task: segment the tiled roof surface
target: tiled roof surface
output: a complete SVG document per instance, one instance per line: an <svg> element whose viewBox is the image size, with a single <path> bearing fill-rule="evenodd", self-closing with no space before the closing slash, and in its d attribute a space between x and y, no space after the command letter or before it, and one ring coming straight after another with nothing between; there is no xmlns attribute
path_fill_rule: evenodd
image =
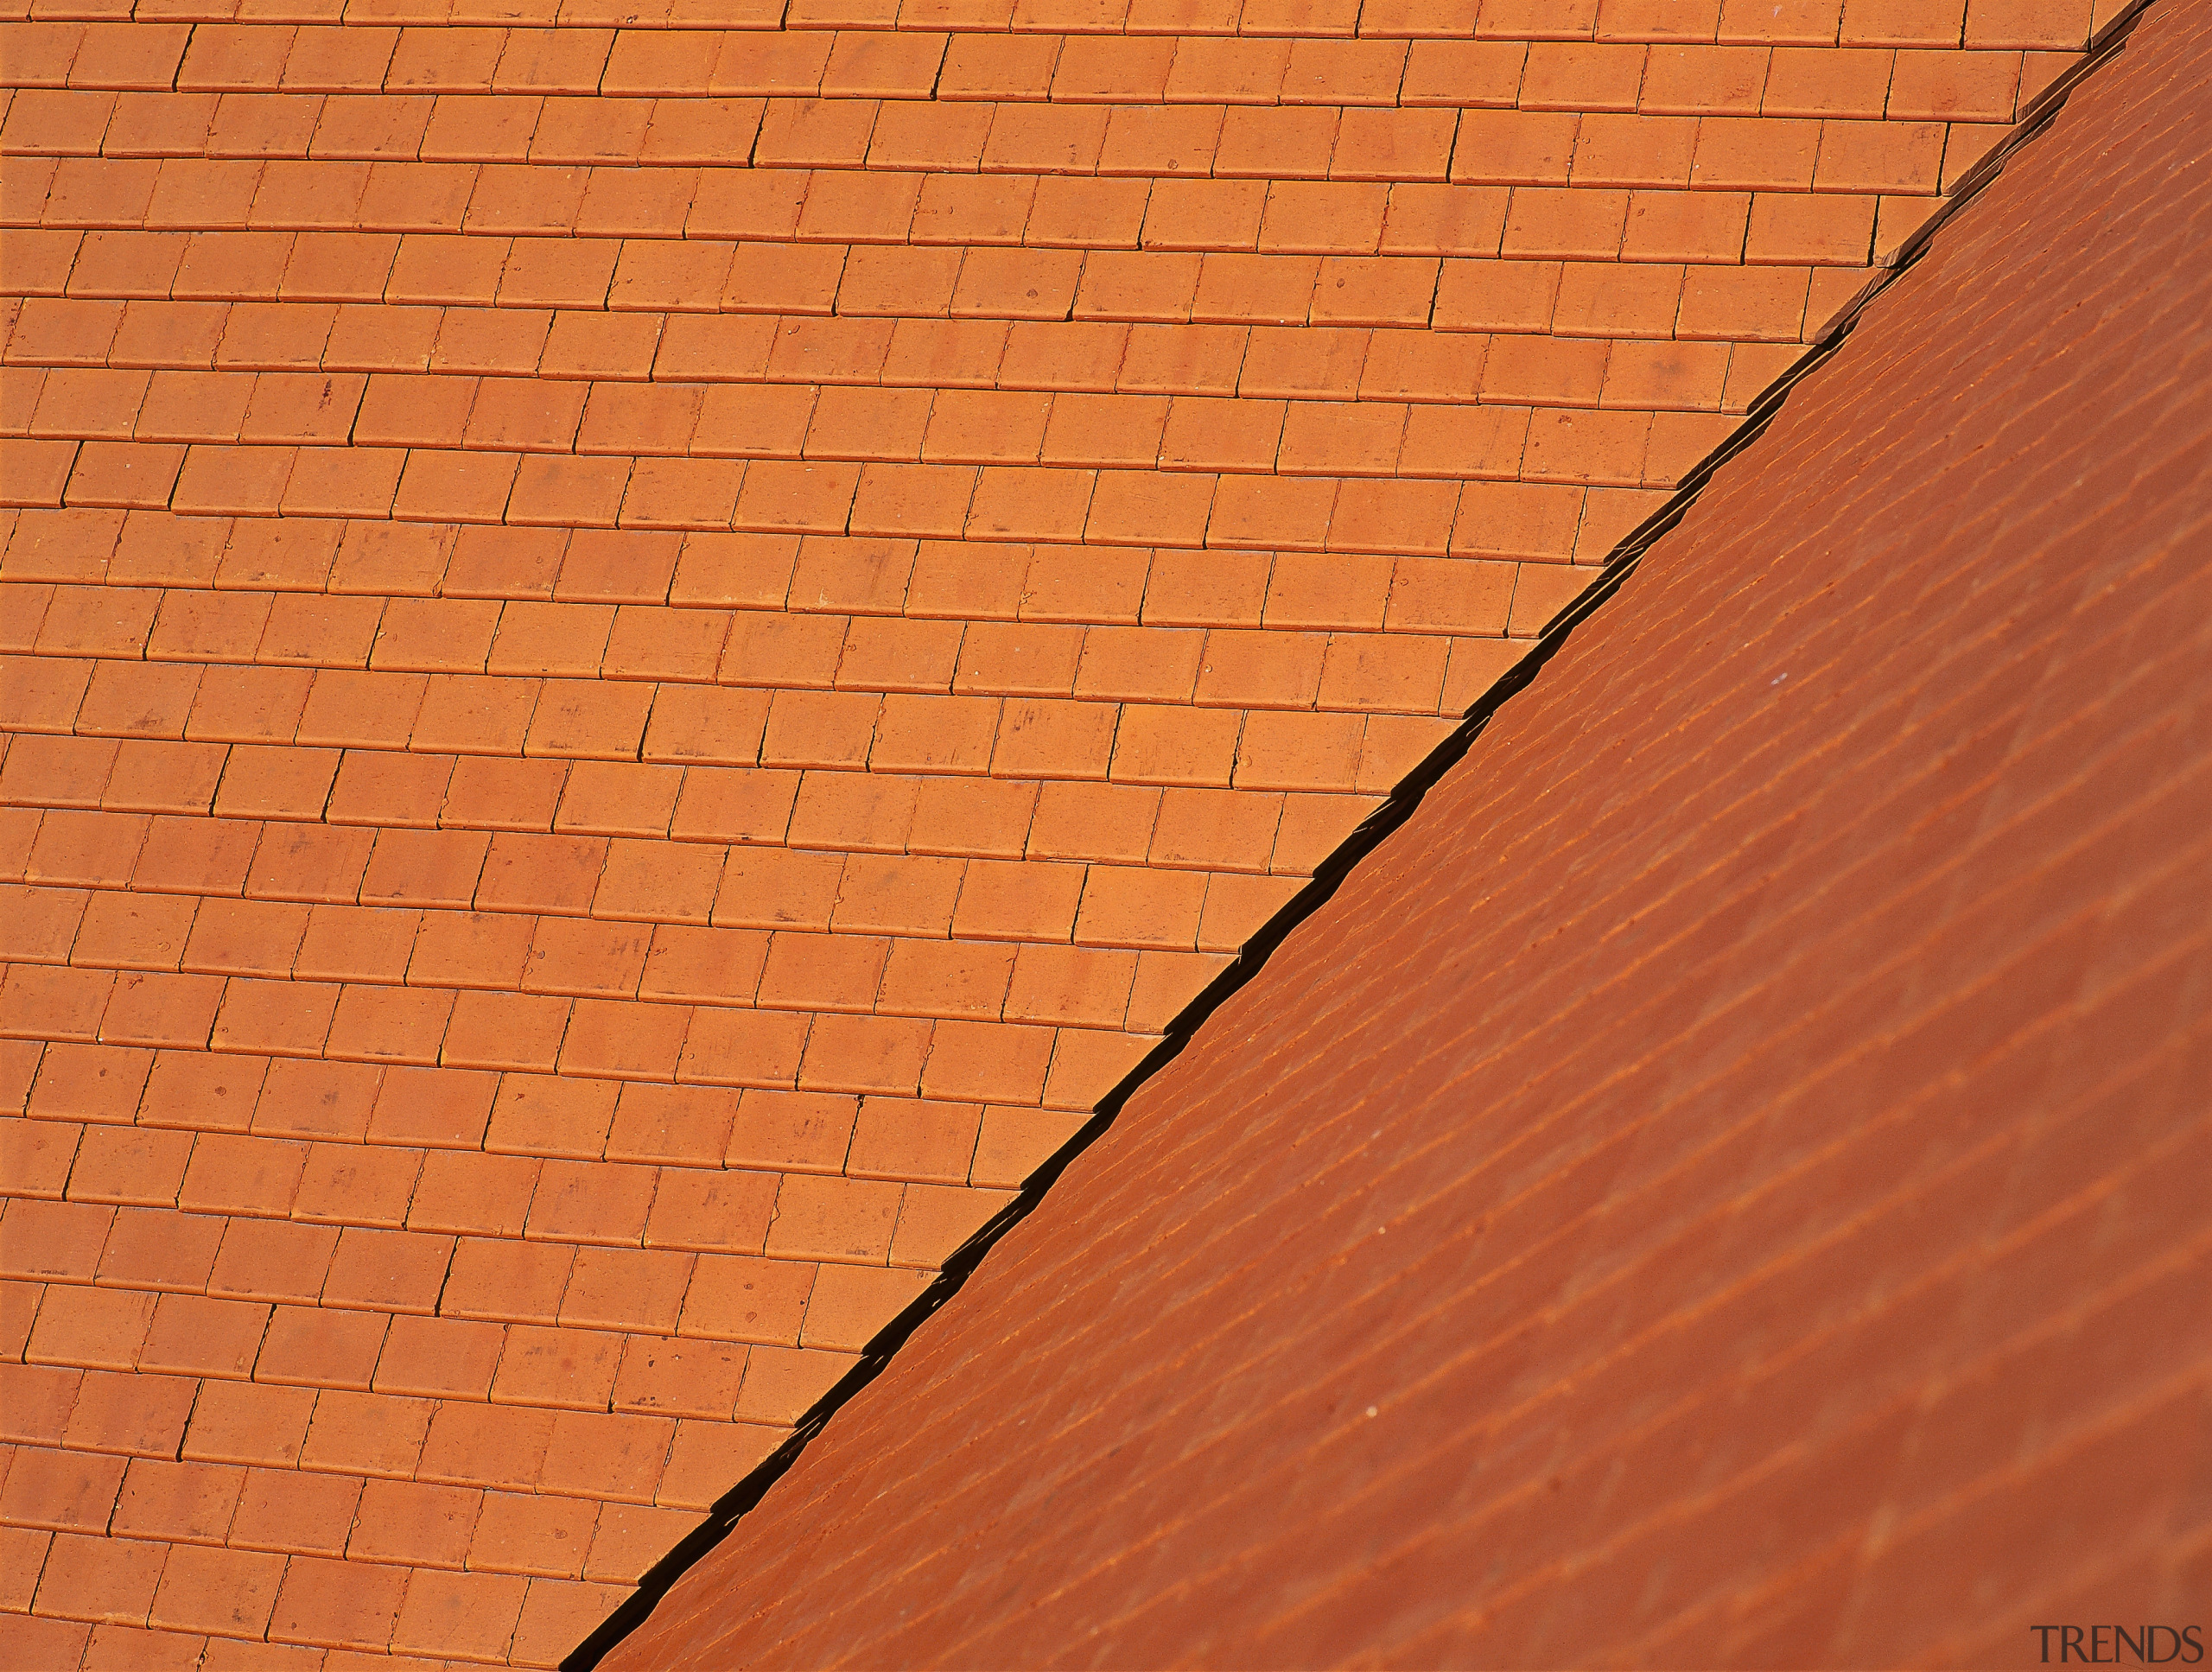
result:
<svg viewBox="0 0 2212 1672"><path fill-rule="evenodd" d="M1422 803L1123 1113L607 1664L611 1669L753 1666L2037 1666L2036 1624L2199 1620L2212 1565L2205 1441L2212 1428L2212 11L2162 3L1847 337Z"/></svg>
<svg viewBox="0 0 2212 1672"><path fill-rule="evenodd" d="M588 1632L912 1299L1566 599L2085 42L2092 0L681 0L645 13L587 0L19 0L0 34L4 390L4 986L6 1429L4 1643L51 1664L128 1655L310 1666L324 1649L548 1664Z"/></svg>

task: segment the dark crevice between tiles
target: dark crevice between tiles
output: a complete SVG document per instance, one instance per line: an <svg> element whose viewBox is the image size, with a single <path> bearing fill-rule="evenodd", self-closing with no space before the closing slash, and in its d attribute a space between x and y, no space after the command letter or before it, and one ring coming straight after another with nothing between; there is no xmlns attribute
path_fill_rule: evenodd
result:
<svg viewBox="0 0 2212 1672"><path fill-rule="evenodd" d="M1763 435L1797 384L1837 351L1878 296L1925 255L1937 230L1999 175L2010 156L2048 127L2075 85L2118 51L2153 0L2134 0L2097 34L2082 60L2032 104L2004 141L1954 188L1936 213L1878 269L1798 359L1754 402L1734 432L1688 474L1669 499L1618 543L1589 586L1549 621L1526 653L1466 710L1460 722L1317 869L1312 879L1243 947L1228 967L1175 1018L1158 1045L1102 1102L1085 1125L1034 1173L1010 1203L957 1250L922 1294L873 1339L853 1368L804 1415L784 1443L713 1506L705 1521L644 1575L632 1596L562 1662L562 1672L588 1672L644 1620L681 1576L717 1545L789 1469L836 1411L875 1378L918 1327L955 1296L1001 1237L1033 1212L1069 1166L1109 1128L1129 1097L1185 1048L1214 1011L1257 974L1286 938L1332 897L1349 873L1410 817L1427 792L1465 753L1503 703L1531 683L1570 635L1621 588L1654 544L1683 518L1719 469Z"/></svg>

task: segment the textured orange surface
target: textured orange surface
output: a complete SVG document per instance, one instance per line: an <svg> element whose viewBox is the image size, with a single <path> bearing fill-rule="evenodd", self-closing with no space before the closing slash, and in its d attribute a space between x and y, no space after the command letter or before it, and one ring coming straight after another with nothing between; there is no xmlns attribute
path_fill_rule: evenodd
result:
<svg viewBox="0 0 2212 1672"><path fill-rule="evenodd" d="M1389 839L1210 1022L607 1665L610 1667L2037 1666L2039 1624L2200 1626L2212 1589L2212 1223L2202 1189L2212 1156L2212 14L2161 3L1844 342Z"/></svg>
<svg viewBox="0 0 2212 1672"><path fill-rule="evenodd" d="M578 3L150 0L18 4L0 31L4 497L0 1076L7 1120L4 1523L18 1659L152 1657L309 1664L327 1650L548 1664L764 1454L1084 1116L1649 510L2084 44L2090 0L1446 0L1407 3L684 0L647 14Z"/></svg>

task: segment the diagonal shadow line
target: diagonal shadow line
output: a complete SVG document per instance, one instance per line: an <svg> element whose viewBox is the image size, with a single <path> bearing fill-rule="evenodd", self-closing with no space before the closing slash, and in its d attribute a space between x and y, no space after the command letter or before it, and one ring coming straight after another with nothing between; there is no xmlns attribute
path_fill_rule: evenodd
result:
<svg viewBox="0 0 2212 1672"><path fill-rule="evenodd" d="M1329 900L1353 868L1410 817L1428 791L1466 753L1503 704L1531 683L1573 633L1621 588L1655 544L1681 522L1720 468L1758 439L1796 385L1841 347L1872 302L1925 256L1938 230L1999 176L2012 155L2046 130L2078 83L2118 53L2153 0L2133 0L2094 37L2082 58L2032 103L2002 143L1954 187L1937 212L1883 263L1794 364L1754 400L1739 427L1687 474L1670 499L1618 542L1589 586L1548 621L1526 653L1466 709L1460 722L1317 868L1312 879L1248 941L1229 964L1171 1023L1159 1044L1100 1102L1091 1118L1032 1176L1014 1198L954 1252L921 1295L872 1339L856 1364L805 1413L785 1441L714 1504L704 1522L646 1572L630 1598L561 1662L561 1672L588 1672L645 1620L680 1577L729 1535L841 1408L875 1378L917 1328L954 1297L1001 1237L1033 1211L1068 1167L1107 1130L1135 1090L1182 1052L1214 1011L1256 975L1289 934Z"/></svg>

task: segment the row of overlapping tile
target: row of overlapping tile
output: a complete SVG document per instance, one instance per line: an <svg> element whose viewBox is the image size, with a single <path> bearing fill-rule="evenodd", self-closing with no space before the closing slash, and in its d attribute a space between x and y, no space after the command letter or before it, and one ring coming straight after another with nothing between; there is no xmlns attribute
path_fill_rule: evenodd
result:
<svg viewBox="0 0 2212 1672"><path fill-rule="evenodd" d="M687 0L666 5L595 7L581 0L551 4L498 0L480 6L454 0L265 0L250 16L289 23L443 24L531 29L662 28L810 31L843 29L1216 37L1504 38L1509 40L1713 41L1821 46L2013 44L2065 48L2124 9L2121 0ZM25 6L17 0L7 16L71 21L220 22L234 19L241 9L180 0L132 0L131 4L64 3Z"/></svg>
<svg viewBox="0 0 2212 1672"><path fill-rule="evenodd" d="M364 1652L548 1664L592 1627L1053 1148L1660 498L2082 43L2088 5L1502 6L1149 18L1115 9L512 16L156 9L9 22L0 166L4 275L5 950L9 1471L0 1487L19 1659L298 1664Z"/></svg>

